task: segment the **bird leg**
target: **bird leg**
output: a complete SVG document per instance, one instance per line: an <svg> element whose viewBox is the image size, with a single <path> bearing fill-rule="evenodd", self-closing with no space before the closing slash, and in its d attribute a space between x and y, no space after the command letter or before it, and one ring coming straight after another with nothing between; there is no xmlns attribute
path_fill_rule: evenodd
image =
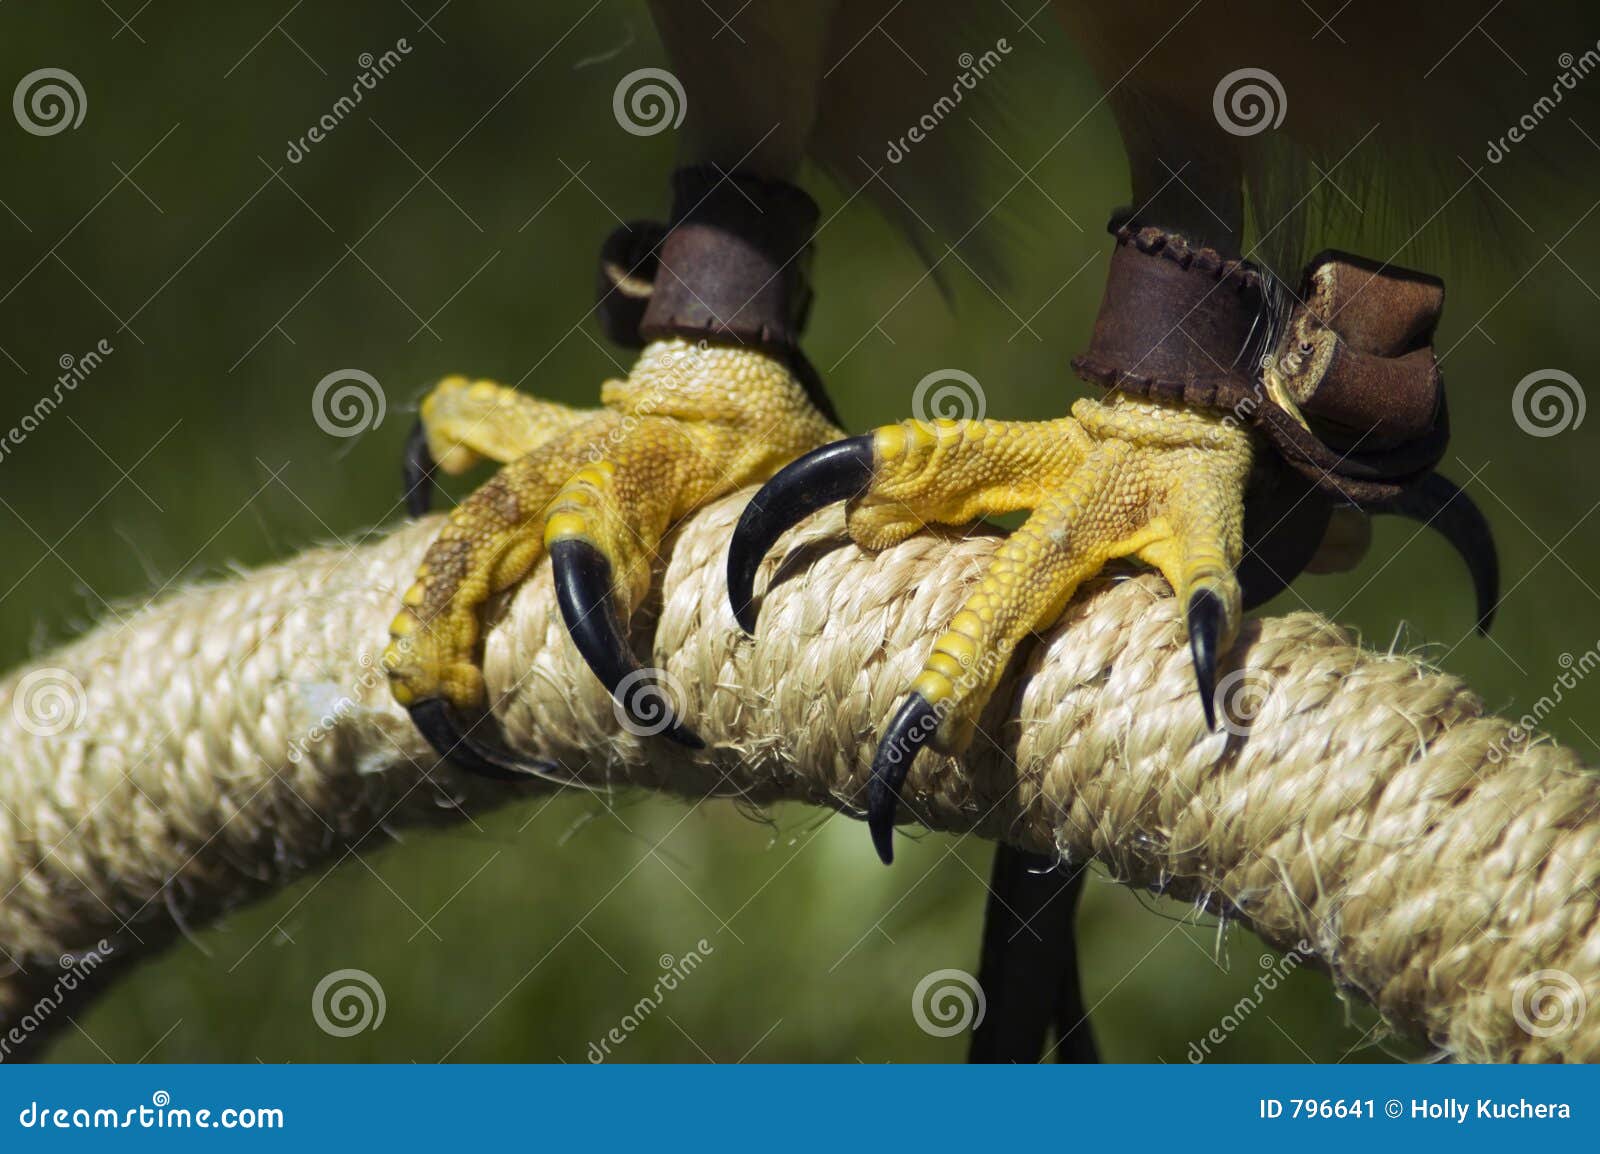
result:
<svg viewBox="0 0 1600 1154"><path fill-rule="evenodd" d="M631 266L612 275L606 327L618 333L630 308L641 354L626 378L603 385L600 409L578 410L531 399L492 383L447 379L424 401L406 476L424 494L432 471L460 472L485 457L505 467L454 509L426 555L393 623L386 661L393 693L442 756L494 777L516 777L526 766L500 736L479 659L489 599L513 589L548 554L564 619L577 650L617 700L622 723L641 736L660 733L692 746L701 744L626 642L626 623L650 587L659 542L674 523L706 502L771 475L788 460L840 435L818 404L816 377L795 346L807 294L800 259L817 218L809 198L791 185L704 167L677 173L675 219Z"/></svg>
<svg viewBox="0 0 1600 1154"><path fill-rule="evenodd" d="M1427 339L1434 302L1411 274L1356 271L1280 319L1264 273L1165 231L1124 220L1112 222L1117 244L1091 349L1073 363L1080 375L1109 389L1105 401L1077 401L1069 418L1046 422L910 421L817 449L779 472L747 507L729 547L729 597L743 626L755 628L754 579L765 555L797 520L831 500L846 499L848 531L862 548L883 549L929 524L961 524L987 515L1027 510L1031 516L1001 544L954 618L929 630L927 657L879 743L866 790L867 819L880 857L889 862L901 791L920 748L959 754L1020 643L1056 620L1080 585L1113 560L1128 557L1164 574L1183 606L1204 722L1213 726L1217 665L1237 634L1247 595L1239 576L1247 551L1256 554L1255 576L1278 588L1311 561L1333 498L1401 512L1444 499L1471 530L1454 538L1459 546L1482 545L1481 517L1460 492L1426 480L1443 442L1432 409L1414 400L1439 387ZM1373 450L1361 452L1330 441L1270 398L1261 373L1270 363L1313 419L1327 419L1331 397L1342 412L1371 414L1389 428ZM1246 516L1246 493L1265 488L1269 498L1296 497L1270 524ZM1361 308L1325 309L1363 276L1371 299ZM1469 557L1477 578L1492 570L1492 552ZM1381 315L1390 318L1387 337L1375 340ZM1300 351L1306 333L1315 334L1310 354Z"/></svg>

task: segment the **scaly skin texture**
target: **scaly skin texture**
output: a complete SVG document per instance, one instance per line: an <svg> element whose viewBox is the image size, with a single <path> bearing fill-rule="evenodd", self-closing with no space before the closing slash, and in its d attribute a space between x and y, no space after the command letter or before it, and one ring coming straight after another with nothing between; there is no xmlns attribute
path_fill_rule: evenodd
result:
<svg viewBox="0 0 1600 1154"><path fill-rule="evenodd" d="M927 523L962 524L984 515L1031 509L1031 516L999 549L964 605L936 641L922 671L909 688L933 706L940 720L931 743L943 752L958 753L970 743L978 718L1020 641L1057 620L1079 585L1115 558L1133 557L1162 571L1184 605L1201 590L1215 593L1223 608L1222 650L1234 640L1241 616L1241 592L1234 573L1243 549L1243 493L1253 453L1249 434L1219 414L1114 397L1107 402L1078 401L1067 419L1036 423L989 421L909 421L874 432L874 472L871 486L847 508L848 529L860 546L877 549L904 539Z"/></svg>
<svg viewBox="0 0 1600 1154"><path fill-rule="evenodd" d="M446 378L424 402L420 411L432 457L444 472L459 473L486 457L506 466L456 508L425 557L394 621L385 660L394 697L404 707L435 696L465 710L480 710L489 704L477 654L485 602L522 581L554 542L575 538L595 546L610 563L623 622L648 591L656 548L670 525L708 501L766 478L794 457L842 434L817 411L785 364L756 351L672 340L654 341L643 350L626 380L607 381L601 389L602 409L580 410L531 398L491 382Z"/></svg>

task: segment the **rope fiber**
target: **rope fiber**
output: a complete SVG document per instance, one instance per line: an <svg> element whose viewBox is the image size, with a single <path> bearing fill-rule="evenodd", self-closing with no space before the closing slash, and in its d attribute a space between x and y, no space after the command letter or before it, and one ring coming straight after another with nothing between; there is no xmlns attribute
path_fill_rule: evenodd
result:
<svg viewBox="0 0 1600 1154"><path fill-rule="evenodd" d="M959 760L923 754L908 777L903 808L928 824L1100 864L1112 877L1242 920L1273 946L1313 954L1340 989L1372 1003L1395 1030L1429 1039L1456 1060L1600 1060L1600 959L1600 780L1561 746L1524 740L1458 680L1406 656L1363 651L1346 632L1309 612L1249 622L1221 672L1229 725L1206 731L1177 606L1157 577L1143 575L1097 581L1007 674L971 751ZM0 687L0 1030L20 1019L60 972L58 959L104 940L126 961L345 852L379 826L435 824L558 785L504 786L440 766L390 697L380 659L396 603L439 522L435 517L351 548L322 549L166 598L11 672ZM749 492L697 512L667 542L657 598L633 621L680 712L709 743L701 753L627 731L567 640L546 567L507 601L486 640L485 671L509 740L530 755L557 760L575 784L856 809L880 730L998 538L924 534L874 556L849 543L838 507L795 530L768 559L756 588L767 591L753 640L738 631L724 592L725 545ZM1550 1029L1549 974L1564 983L1561 1029Z"/></svg>

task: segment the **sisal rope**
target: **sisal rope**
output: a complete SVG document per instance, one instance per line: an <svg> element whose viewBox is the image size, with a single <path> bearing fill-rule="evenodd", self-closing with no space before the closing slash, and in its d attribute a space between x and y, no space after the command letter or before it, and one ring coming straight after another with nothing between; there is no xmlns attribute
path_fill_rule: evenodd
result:
<svg viewBox="0 0 1600 1154"><path fill-rule="evenodd" d="M904 794L927 824L1099 862L1114 876L1243 920L1273 946L1313 953L1341 989L1370 1001L1396 1030L1424 1036L1460 1060L1600 1059L1600 966L1600 780L1560 746L1522 741L1461 682L1409 658L1360 650L1346 633L1307 612L1249 623L1227 668L1234 731L1206 731L1176 605L1153 575L1096 584L1007 676L971 752L959 761L922 755ZM0 1028L18 1019L59 972L57 958L107 939L124 959L292 880L384 826L430 823L553 786L506 787L439 767L389 696L379 661L394 608L438 522L434 519L351 549L322 549L212 586L186 590L15 670L0 686ZM569 645L544 571L518 591L487 641L485 667L510 739L594 786L638 786L696 798L712 793L849 808L859 800L878 733L997 539L924 534L875 556L848 544L837 508L796 531L767 562L758 637L742 637L725 602L725 545L747 493L700 511L670 540L659 600L636 619L687 718L712 747L701 754L620 730L612 705Z"/></svg>

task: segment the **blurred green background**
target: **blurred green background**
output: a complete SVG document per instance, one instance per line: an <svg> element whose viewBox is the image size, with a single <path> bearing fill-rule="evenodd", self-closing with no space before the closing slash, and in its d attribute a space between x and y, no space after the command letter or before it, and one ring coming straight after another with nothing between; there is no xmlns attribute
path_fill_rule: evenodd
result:
<svg viewBox="0 0 1600 1154"><path fill-rule="evenodd" d="M78 129L43 138L0 123L0 428L12 426L53 388L60 362L108 341L114 350L23 443L0 456L0 658L16 665L152 592L360 533L399 518L397 462L415 401L430 381L455 370L500 379L549 398L586 404L626 363L588 320L596 246L618 219L661 215L674 135L625 135L612 117L612 94L622 74L663 60L640 3L418 4L387 0L301 6L77 1L0 7L0 77L7 91L34 68L64 67L83 82L88 113ZM932 835L906 844L894 870L879 869L858 824L783 807L762 824L722 803L695 806L639 797L613 815L571 796L481 817L484 829L415 833L194 934L136 972L63 1037L52 1056L69 1060L524 1060L577 1062L701 938L712 946L702 967L619 1047L616 1060L959 1061L965 1039L930 1037L912 1020L911 989L930 970L974 967L991 847ZM1455 404L1451 473L1470 484L1499 533L1507 593L1492 641L1470 636L1471 590L1448 548L1397 523L1380 524L1373 556L1353 574L1304 579L1268 611L1311 605L1359 628L1373 646L1422 647L1501 709L1521 712L1599 635L1591 427L1536 439L1512 423L1512 387L1539 368L1600 380L1593 340L1600 216L1585 216L1594 189L1524 204L1508 162L1495 189L1531 221L1528 244L1453 278L1441 345ZM861 202L845 207L818 248L809 350L853 429L906 416L912 385L933 369L958 366L981 380L992 416L1048 418L1088 391L1066 369L1092 324L1102 276L1062 280L1107 246L1100 224L1128 190L1111 117L1100 107L1007 199L1006 216L1027 226L1033 259L998 296L947 261L944 287ZM1270 960L1251 935L1096 877L1081 919L1087 992L1107 1059L1177 1062L1249 992ZM1212 1060L1333 1061L1385 1058L1370 1017L1310 970L1298 972L1212 1050ZM325 374L353 366L376 376L389 402L384 423L356 439L329 438L312 419L311 390ZM375 974L388 999L382 1028L343 1039L320 1031L309 1009L319 979L346 966ZM356 111L296 165L284 153L351 85L363 53L381 54L403 36L413 49ZM1084 71L1030 72L1012 63L1026 113L1047 127L1074 123L1099 95ZM1598 686L1580 685L1546 726L1589 755ZM843 199L820 177L807 182L829 212ZM1573 126L1550 124L1575 150L1592 147ZM1037 28L1062 54L1047 12Z"/></svg>

